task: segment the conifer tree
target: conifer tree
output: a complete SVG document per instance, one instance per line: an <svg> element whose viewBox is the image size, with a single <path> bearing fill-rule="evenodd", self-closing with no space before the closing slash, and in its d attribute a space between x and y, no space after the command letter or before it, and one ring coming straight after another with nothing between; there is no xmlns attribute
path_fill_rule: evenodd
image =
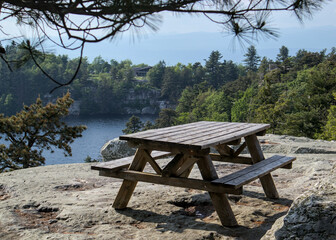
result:
<svg viewBox="0 0 336 240"><path fill-rule="evenodd" d="M219 61L222 59L222 56L220 52L218 51L212 51L209 57L206 61L205 68L205 78L207 82L216 88L223 84L223 72L224 74L223 63Z"/></svg>
<svg viewBox="0 0 336 240"><path fill-rule="evenodd" d="M126 124L126 128L121 131L125 134L129 134L139 132L144 126L144 125L140 119L139 117L133 115L128 121Z"/></svg>
<svg viewBox="0 0 336 240"><path fill-rule="evenodd" d="M44 149L54 151L50 148L55 147L64 150L64 156L72 156L70 144L77 138L82 136L81 134L87 128L84 126L69 126L61 119L68 114L70 106L73 102L68 92L61 98L57 99L55 104L50 103L44 106L40 98L37 99L35 104L28 106L24 106L23 110L15 115L7 117L0 113L0 135L4 136L4 140L9 143L0 145L0 172L8 170L12 170L39 166L45 164L45 159L42 155Z"/></svg>
<svg viewBox="0 0 336 240"><path fill-rule="evenodd" d="M289 51L287 47L283 46L279 49L279 54L277 56L277 60L281 62L284 62L289 56Z"/></svg>
<svg viewBox="0 0 336 240"><path fill-rule="evenodd" d="M157 121L156 122L155 127L161 128L163 127L167 127L175 125L177 120L177 114L175 110L171 109L162 109L159 114L159 118L155 120Z"/></svg>
<svg viewBox="0 0 336 240"><path fill-rule="evenodd" d="M260 60L260 56L257 55L257 53L256 48L252 45L247 49L247 53L243 56L247 57L243 60L245 62L247 69L255 72L256 71L257 71Z"/></svg>

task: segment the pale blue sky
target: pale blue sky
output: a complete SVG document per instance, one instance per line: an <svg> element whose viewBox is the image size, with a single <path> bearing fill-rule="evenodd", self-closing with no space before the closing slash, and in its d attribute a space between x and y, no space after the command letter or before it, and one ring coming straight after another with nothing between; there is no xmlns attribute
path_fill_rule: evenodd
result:
<svg viewBox="0 0 336 240"><path fill-rule="evenodd" d="M310 19L306 19L303 25L297 19L294 14L287 12L283 12L273 13L271 18L272 22L272 25L280 29L287 28L305 28L322 26L329 25L336 26L336 1L330 1L324 5L323 9L319 11L315 12L314 17ZM221 28L217 25L213 23L203 16L181 15L174 16L173 14L166 13L163 17L164 21L163 22L162 27L159 32L163 34L181 33L194 32L216 32L221 31Z"/></svg>
<svg viewBox="0 0 336 240"><path fill-rule="evenodd" d="M241 62L245 49L236 42L238 41L233 41L233 37L224 32L220 26L201 16L179 15L175 16L168 13L163 15L162 22L159 31L155 32L147 31L141 31L140 36L133 32L129 32L120 37L115 41L106 41L96 44L87 45L84 53L91 61L96 56L100 55L106 60L114 59L119 60L130 59L134 63L146 63L152 65L161 60L165 60L168 65L173 65L180 61L184 64L198 62L204 63L204 59L208 57L211 51L216 50L220 51L225 59L237 62ZM288 13L282 12L272 16L272 26L279 29L280 37L277 39L266 39L254 43L260 56L266 56L274 59L280 47L284 45L288 47L291 55L294 55L298 49L303 48L312 51L319 51L325 48L329 49L336 45L336 1L331 1L325 5L321 11L315 13L312 19L306 19L302 25L295 17ZM59 49L54 49L55 54L67 54L71 57L77 57L79 52L65 52ZM14 29L17 27L12 23L7 23L6 29ZM30 31L22 30L22 34Z"/></svg>
<svg viewBox="0 0 336 240"><path fill-rule="evenodd" d="M113 58L119 61L125 59L130 59L135 63L146 63L151 65L155 64L160 60L165 60L168 65L173 65L179 62L186 63L193 63L198 61L202 63L210 54L212 50L216 50L220 51L225 59L234 61L239 63L244 57L244 53L245 49L218 25L201 16L180 15L176 16L168 13L163 15L163 21L158 32L147 32L139 37L131 33L126 34L121 38L114 42L106 42L96 45L88 46L85 53L91 61L97 55L101 55L104 59L109 60ZM320 11L315 13L312 19L305 19L303 24L298 21L297 18L289 13L281 12L272 16L272 26L277 27L281 36L277 39L263 39L258 42L254 42L259 55L268 57L274 59L280 47L284 45L289 48L290 54L294 55L299 49L304 48L311 51L319 51L325 48L329 49L336 45L336 1L331 1Z"/></svg>

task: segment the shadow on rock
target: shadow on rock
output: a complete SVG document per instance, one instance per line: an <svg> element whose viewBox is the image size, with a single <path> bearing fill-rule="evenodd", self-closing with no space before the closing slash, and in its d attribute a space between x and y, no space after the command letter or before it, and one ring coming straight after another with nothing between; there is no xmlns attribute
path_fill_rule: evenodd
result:
<svg viewBox="0 0 336 240"><path fill-rule="evenodd" d="M284 199L270 200L275 203L270 205L275 208L279 207L279 209L271 212L275 214L269 216L265 214L257 209L251 215L258 215L262 216L262 221L252 221L248 224L241 225L234 227L225 227L221 225L208 194L204 194L198 194L194 195L189 198L184 198L168 202L169 203L182 208L166 215L153 212L154 211L127 208L122 210L115 210L120 214L127 216L141 223L147 222L156 224L156 230L162 232L169 232L169 231L181 233L188 229L208 231L211 236L215 236L238 237L244 239L260 239L272 226L275 221L282 216L285 215L292 200ZM242 199L234 196L233 201L237 203ZM285 207L283 210L280 207ZM289 205L285 206L283 204Z"/></svg>

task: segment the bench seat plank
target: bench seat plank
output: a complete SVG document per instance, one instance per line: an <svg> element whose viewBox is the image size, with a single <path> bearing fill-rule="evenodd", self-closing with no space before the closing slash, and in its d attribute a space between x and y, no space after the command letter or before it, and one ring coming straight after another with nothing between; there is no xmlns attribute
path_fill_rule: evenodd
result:
<svg viewBox="0 0 336 240"><path fill-rule="evenodd" d="M213 183L218 184L222 184L228 187L239 188L244 185L275 170L276 169L284 166L289 164L297 158L291 157L275 155L259 162L246 168L218 179L212 181Z"/></svg>
<svg viewBox="0 0 336 240"><path fill-rule="evenodd" d="M91 167L92 170L102 170L104 169L112 171L117 171L124 168L128 168L128 166L132 163L134 156L128 156L130 157L126 157L119 159L113 160L106 162L100 163ZM153 159L157 159L169 156L172 154L170 152L158 151L152 151L151 155Z"/></svg>
<svg viewBox="0 0 336 240"><path fill-rule="evenodd" d="M253 162L251 157L247 157L235 156L237 157L224 156L219 154L213 153L211 153L209 154L213 162L214 161L232 163L243 164L252 165L253 163ZM292 163L290 163L281 167L279 168L290 169L292 168Z"/></svg>

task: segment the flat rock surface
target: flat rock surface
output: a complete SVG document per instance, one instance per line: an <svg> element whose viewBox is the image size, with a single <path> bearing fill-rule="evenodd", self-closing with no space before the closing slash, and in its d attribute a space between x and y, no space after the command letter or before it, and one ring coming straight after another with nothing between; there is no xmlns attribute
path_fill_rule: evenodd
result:
<svg viewBox="0 0 336 240"><path fill-rule="evenodd" d="M91 164L75 164L46 166L9 172L0 174L0 239L194 239L260 239L271 228L275 221L286 214L294 199L323 180L336 163L336 142L316 141L310 139L287 136L267 135L260 138L266 158L275 154L281 154L297 157L292 169L278 169L272 174L281 198L276 200L266 199L258 180L244 186L244 195L229 195L231 206L239 224L239 227L229 228L221 226L218 218L213 208L208 194L202 191L143 183L138 183L127 209L123 210L116 210L111 206L121 184L121 180L98 176L98 172L90 170ZM237 165L225 164L216 162L215 165L220 176L243 168L243 165ZM201 178L199 172L195 167L192 173L193 177ZM159 164L164 165L168 160L159 160Z"/></svg>

